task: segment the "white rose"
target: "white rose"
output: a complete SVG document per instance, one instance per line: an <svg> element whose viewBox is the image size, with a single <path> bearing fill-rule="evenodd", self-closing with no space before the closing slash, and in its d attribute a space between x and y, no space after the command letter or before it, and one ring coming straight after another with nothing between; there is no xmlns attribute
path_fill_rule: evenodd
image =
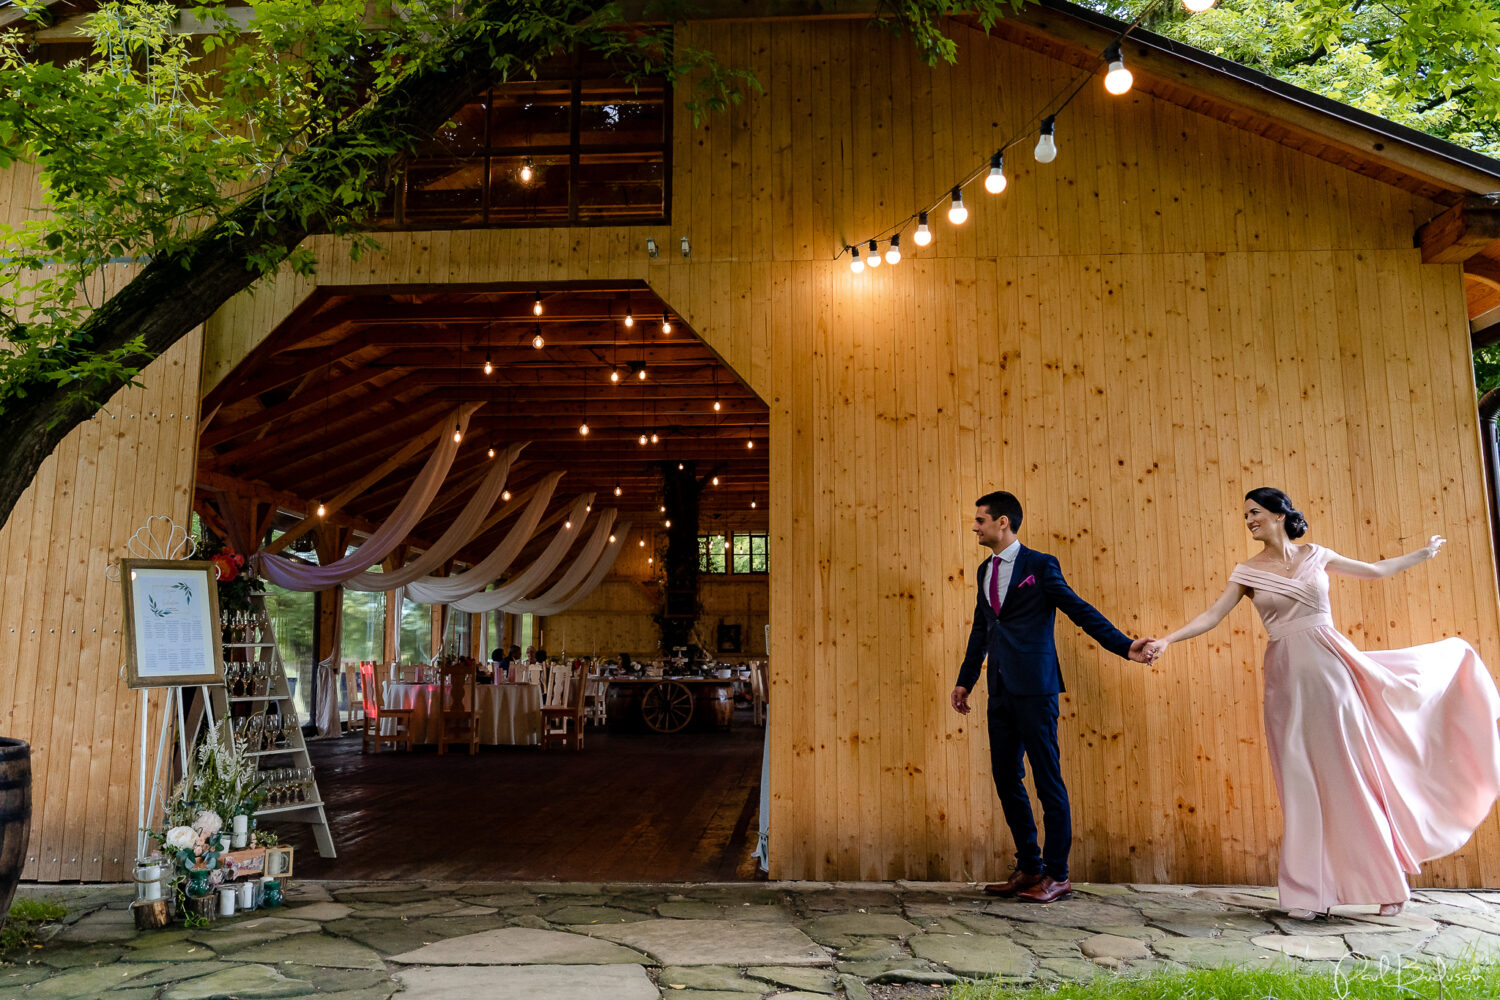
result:
<svg viewBox="0 0 1500 1000"><path fill-rule="evenodd" d="M180 826L169 829L166 835L166 845L176 849L191 849L197 843L197 832L190 826Z"/></svg>
<svg viewBox="0 0 1500 1000"><path fill-rule="evenodd" d="M192 824L193 829L199 833L209 838L213 838L222 828L222 820L216 813L210 810L203 810Z"/></svg>

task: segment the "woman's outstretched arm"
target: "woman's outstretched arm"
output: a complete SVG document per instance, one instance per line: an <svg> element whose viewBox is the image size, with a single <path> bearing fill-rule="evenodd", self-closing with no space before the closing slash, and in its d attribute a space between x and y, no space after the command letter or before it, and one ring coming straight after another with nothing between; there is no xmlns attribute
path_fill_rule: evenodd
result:
<svg viewBox="0 0 1500 1000"><path fill-rule="evenodd" d="M1222 595L1205 611L1177 630L1162 638L1154 640L1146 646L1145 653L1149 661L1156 659L1173 642L1197 636L1206 632L1217 626L1249 591L1245 586L1237 583L1230 583Z"/></svg>
<svg viewBox="0 0 1500 1000"><path fill-rule="evenodd" d="M1363 579L1381 579L1410 568L1435 557L1446 539L1439 535L1432 535L1425 547L1404 555L1371 563L1352 559L1333 553L1325 564L1328 571Z"/></svg>

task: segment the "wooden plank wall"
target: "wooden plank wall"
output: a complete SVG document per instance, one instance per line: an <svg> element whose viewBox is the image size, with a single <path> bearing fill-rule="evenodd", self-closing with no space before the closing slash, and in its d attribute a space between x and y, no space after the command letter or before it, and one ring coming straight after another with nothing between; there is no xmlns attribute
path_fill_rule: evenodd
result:
<svg viewBox="0 0 1500 1000"><path fill-rule="evenodd" d="M1024 146L1007 159L1011 188L998 198L970 188L971 221L956 233L938 214L933 246L858 278L835 255L846 242L878 232L976 166L1070 77L1047 59L961 29L958 65L928 70L900 40L852 21L694 26L693 39L755 69L767 93L701 128L677 114L671 226L399 234L361 263L320 241L324 284L646 279L756 390L771 408L772 873L783 878L993 878L1009 870L1009 845L989 777L983 717L959 718L946 707L972 610L972 498L1008 486L1026 502L1025 541L1056 553L1075 587L1129 632L1166 631L1212 600L1233 564L1254 551L1240 524L1241 493L1253 485L1280 484L1308 511L1312 540L1367 559L1409 550L1436 530L1452 539L1441 560L1383 584L1339 584L1334 601L1340 623L1361 646L1405 645L1459 632L1500 665L1500 629L1459 268L1419 264L1411 236L1435 205L1147 96L1108 97L1092 83L1058 123L1058 160L1038 166ZM1073 872L1087 880L1272 883L1280 823L1260 726L1262 630L1244 606L1216 633L1177 648L1151 669L1103 655L1066 622L1058 628L1068 690L1061 729L1077 834ZM312 289L313 281L289 277L228 304L205 331L202 391L216 383ZM1500 824L1493 816L1462 852L1427 868L1422 884L1500 884ZM672 252L647 258L648 234Z"/></svg>

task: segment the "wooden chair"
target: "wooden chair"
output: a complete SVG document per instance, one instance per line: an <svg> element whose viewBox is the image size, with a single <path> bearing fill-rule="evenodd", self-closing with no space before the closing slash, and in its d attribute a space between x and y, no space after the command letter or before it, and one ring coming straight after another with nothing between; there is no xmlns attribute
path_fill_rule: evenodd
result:
<svg viewBox="0 0 1500 1000"><path fill-rule="evenodd" d="M599 727L607 725L607 703L609 683L607 679L601 677L596 679L586 679L585 708L585 714L587 721Z"/></svg>
<svg viewBox="0 0 1500 1000"><path fill-rule="evenodd" d="M584 721L586 686L585 667L577 677L573 677L568 688L569 694L565 704L542 707L542 728L541 745L545 748L555 744L566 747L570 745L576 750L582 750L584 739ZM566 681L567 674L560 671Z"/></svg>
<svg viewBox="0 0 1500 1000"><path fill-rule="evenodd" d="M765 726L769 689L768 665L766 661L761 661L754 664L751 668L752 705L753 719L754 724L758 726Z"/></svg>
<svg viewBox="0 0 1500 1000"><path fill-rule="evenodd" d="M440 666L439 684L434 698L438 712L437 738L439 755L446 754L449 744L454 742L467 743L470 756L477 754L479 742L479 725L477 699L476 664L456 662Z"/></svg>
<svg viewBox="0 0 1500 1000"><path fill-rule="evenodd" d="M359 679L363 709L362 752L369 753L372 743L378 753L381 743L389 743L396 747L404 743L406 751L411 751L412 743L411 725L413 710L381 707L382 684L377 674L377 665L372 662L360 662L359 667ZM391 720L392 733L384 734L380 732L382 720Z"/></svg>
<svg viewBox="0 0 1500 1000"><path fill-rule="evenodd" d="M545 685L543 691L543 706L548 707L562 707L569 703L569 687L570 675L568 670L565 666L548 665L545 675Z"/></svg>

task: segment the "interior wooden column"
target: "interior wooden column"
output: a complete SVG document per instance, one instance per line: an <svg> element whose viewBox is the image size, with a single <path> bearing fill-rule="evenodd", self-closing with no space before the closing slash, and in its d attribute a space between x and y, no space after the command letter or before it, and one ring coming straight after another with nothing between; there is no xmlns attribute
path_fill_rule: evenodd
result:
<svg viewBox="0 0 1500 1000"><path fill-rule="evenodd" d="M336 653L344 590L341 585L314 593L315 635L314 663L320 663ZM314 530L314 545L320 565L326 565L342 556L347 544L349 530L328 526L320 526ZM341 670L341 662L336 656L332 663L335 679L335 691Z"/></svg>

